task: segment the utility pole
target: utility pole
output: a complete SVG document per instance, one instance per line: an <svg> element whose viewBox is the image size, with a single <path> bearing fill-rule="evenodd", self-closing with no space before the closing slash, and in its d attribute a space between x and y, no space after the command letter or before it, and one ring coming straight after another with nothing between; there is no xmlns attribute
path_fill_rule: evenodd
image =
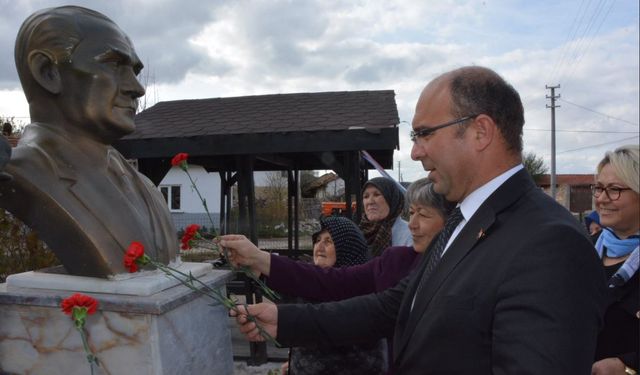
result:
<svg viewBox="0 0 640 375"><path fill-rule="evenodd" d="M401 162L399 159L398 164L398 182L402 182L401 167Z"/></svg>
<svg viewBox="0 0 640 375"><path fill-rule="evenodd" d="M551 100L551 105L546 104L546 108L551 108L551 164L550 183L551 195L554 200L556 199L556 140L555 117L555 108L559 108L561 106L554 104L556 103L556 99L561 97L561 94L555 95L555 89L560 88L560 84L555 86L551 86L545 85L546 89L551 89L551 95L546 95L546 98Z"/></svg>

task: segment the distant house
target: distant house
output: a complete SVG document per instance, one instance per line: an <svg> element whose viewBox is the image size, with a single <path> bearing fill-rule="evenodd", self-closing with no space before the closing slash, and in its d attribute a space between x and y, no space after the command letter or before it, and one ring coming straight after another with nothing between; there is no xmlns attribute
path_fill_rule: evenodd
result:
<svg viewBox="0 0 640 375"><path fill-rule="evenodd" d="M594 209L593 198L589 187L594 183L594 174L560 174L556 176L556 201L561 204L573 213L583 213ZM546 174L541 176L537 183L547 194L551 194L550 174Z"/></svg>
<svg viewBox="0 0 640 375"><path fill-rule="evenodd" d="M318 177L305 186L302 187L302 196L304 197L315 198L319 200L327 200L331 199L333 200L344 195L345 186L344 181L337 174L330 172Z"/></svg>
<svg viewBox="0 0 640 375"><path fill-rule="evenodd" d="M171 213L176 229L179 230L190 224L197 224L202 226L211 227L210 219L200 198L194 189L186 173L178 167L172 167L157 187L164 196ZM219 229L220 199L220 189L221 185L218 173L208 173L203 167L196 165L189 165L189 173L194 181L207 205L210 215L216 229Z"/></svg>

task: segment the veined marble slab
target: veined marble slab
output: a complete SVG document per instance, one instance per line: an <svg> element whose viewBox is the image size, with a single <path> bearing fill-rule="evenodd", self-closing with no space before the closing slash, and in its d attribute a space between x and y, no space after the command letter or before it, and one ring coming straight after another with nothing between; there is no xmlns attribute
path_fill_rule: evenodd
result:
<svg viewBox="0 0 640 375"><path fill-rule="evenodd" d="M166 275L160 270L145 271L127 274L117 275L110 279L105 279L35 271L31 271L8 276L6 282L8 292L17 288L64 290L79 292L106 293L124 295L149 296L179 284L179 281ZM187 275L191 273L194 277L199 277L212 270L212 265L208 263L199 263L183 262L172 267Z"/></svg>
<svg viewBox="0 0 640 375"><path fill-rule="evenodd" d="M86 319L86 329L89 345L101 363L101 367L95 369L95 375L129 374L142 375L187 375L208 374L231 375L233 371L233 359L227 309L217 302L182 285L177 285L148 296L123 295L108 293L87 293L100 301L98 311ZM80 336L74 327L71 319L60 310L60 302L78 289L60 290L12 287L10 291L6 284L0 284L0 370L0 374L59 375L85 375L90 373ZM202 282L225 293L225 282L233 276L230 271L212 270L199 277ZM72 276L68 276L72 286L76 284ZM155 278L167 278L156 273Z"/></svg>

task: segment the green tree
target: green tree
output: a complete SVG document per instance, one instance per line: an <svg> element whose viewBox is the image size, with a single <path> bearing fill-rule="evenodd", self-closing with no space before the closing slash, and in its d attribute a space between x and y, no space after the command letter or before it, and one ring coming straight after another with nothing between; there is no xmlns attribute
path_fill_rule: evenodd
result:
<svg viewBox="0 0 640 375"><path fill-rule="evenodd" d="M532 152L524 152L523 155L523 163L524 167L529 173L536 182L538 182L542 175L546 174L548 170L544 162L543 158L539 156Z"/></svg>

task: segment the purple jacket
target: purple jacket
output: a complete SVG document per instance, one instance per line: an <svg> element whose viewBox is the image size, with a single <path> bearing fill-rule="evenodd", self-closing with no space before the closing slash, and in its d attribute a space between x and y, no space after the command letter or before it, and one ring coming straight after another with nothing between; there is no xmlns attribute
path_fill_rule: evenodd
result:
<svg viewBox="0 0 640 375"><path fill-rule="evenodd" d="M413 247L388 247L381 256L373 258L364 264L350 267L324 269L311 264L292 260L283 256L271 255L270 275L266 280L268 286L284 294L321 302L342 300L353 297L382 291L394 286L410 272L417 264L420 258Z"/></svg>

